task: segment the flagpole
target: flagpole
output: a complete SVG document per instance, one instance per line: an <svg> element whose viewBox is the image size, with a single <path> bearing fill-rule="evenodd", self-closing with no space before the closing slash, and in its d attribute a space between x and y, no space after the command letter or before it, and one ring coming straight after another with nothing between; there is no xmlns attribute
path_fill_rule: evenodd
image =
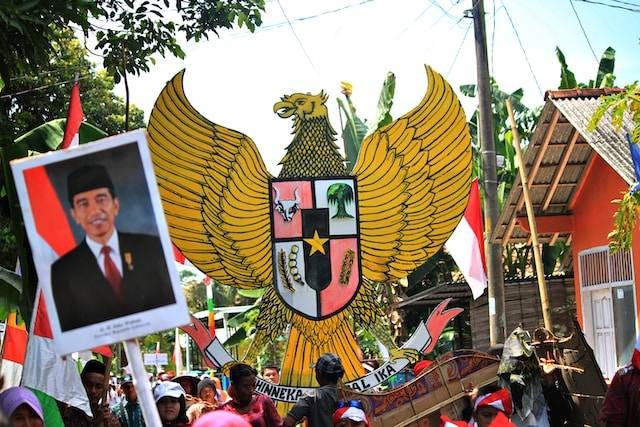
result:
<svg viewBox="0 0 640 427"><path fill-rule="evenodd" d="M148 427L161 427L162 425L157 409L149 380L143 362L142 354L137 339L133 339L124 341L125 350L132 373L134 386L135 386L145 422Z"/></svg>
<svg viewBox="0 0 640 427"><path fill-rule="evenodd" d="M526 170L522 155L520 138L514 116L511 99L507 98L506 103L513 136L513 142L521 180L521 183L531 235L536 271L537 280L539 289L543 317L545 329L552 332L553 326L549 304L547 288L545 280L543 264L538 237L536 220L530 196Z"/></svg>

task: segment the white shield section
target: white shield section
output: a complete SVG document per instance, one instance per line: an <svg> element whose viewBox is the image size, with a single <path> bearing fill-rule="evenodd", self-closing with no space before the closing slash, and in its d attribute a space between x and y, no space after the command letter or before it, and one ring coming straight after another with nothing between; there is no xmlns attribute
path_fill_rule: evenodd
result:
<svg viewBox="0 0 640 427"><path fill-rule="evenodd" d="M346 235L357 235L357 223L358 219L357 210L357 194L353 179L345 178L347 179L322 179L315 181L315 186L314 190L315 194L316 208L329 208L329 224L330 234L332 237ZM333 218L336 214L339 206L335 203L329 203L327 196L328 188L334 184L346 184L351 188L353 195L353 199L345 205L346 210L353 218Z"/></svg>
<svg viewBox="0 0 640 427"><path fill-rule="evenodd" d="M294 254L295 262L295 267L300 275L300 280L304 283L304 274L305 270L304 257L302 250L303 241L294 241L292 242L279 242L275 244L276 254L275 271L277 291L286 304L301 313L311 317L317 317L319 304L317 292L307 285L299 283L292 272L289 262L293 261L290 254ZM284 274L280 267L281 250L285 252L285 265ZM292 247L294 246L298 246L297 257Z"/></svg>

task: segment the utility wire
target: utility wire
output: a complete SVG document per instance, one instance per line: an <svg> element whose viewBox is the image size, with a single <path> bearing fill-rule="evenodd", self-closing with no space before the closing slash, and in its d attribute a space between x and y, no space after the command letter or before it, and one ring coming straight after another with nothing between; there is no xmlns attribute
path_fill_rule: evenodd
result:
<svg viewBox="0 0 640 427"><path fill-rule="evenodd" d="M543 92L539 83L536 77L531 64L529 60L521 40L517 30L505 4L503 2L503 7L515 34L520 47L537 87L542 98Z"/></svg>
<svg viewBox="0 0 640 427"><path fill-rule="evenodd" d="M608 7L621 9L637 13L640 13L640 8L637 9L630 8L628 7L615 5L592 0L576 0L574 1L579 1L591 4L606 6ZM638 6L640 7L640 5L635 5L633 6Z"/></svg>
<svg viewBox="0 0 640 427"><path fill-rule="evenodd" d="M5 94L0 96L0 99L9 98L21 95L38 91L57 86L61 86L65 85L69 83L73 83L77 80L74 77L73 79L46 85L24 90L10 94ZM92 74L86 74L78 77L77 81L82 80L89 78Z"/></svg>
<svg viewBox="0 0 640 427"><path fill-rule="evenodd" d="M633 3L620 0L610 0L610 1L621 4L633 6L638 7L640 7L640 4L636 3Z"/></svg>
<svg viewBox="0 0 640 427"><path fill-rule="evenodd" d="M596 62L596 64L599 64L599 62L596 54L593 48L585 30L578 14L573 3L573 0L569 0L569 2L574 13L577 19L582 32L591 51Z"/></svg>
<svg viewBox="0 0 640 427"><path fill-rule="evenodd" d="M473 22L469 23L465 32L462 40L458 48L453 60L448 69L444 77L448 77L454 66L457 61L457 60L465 42L470 29L471 29Z"/></svg>
<svg viewBox="0 0 640 427"><path fill-rule="evenodd" d="M304 46L301 40L298 36L294 28L292 23L288 17L280 1L281 0L277 0L277 2L289 26L299 45L307 59L313 69L313 70L317 72L317 70L312 60Z"/></svg>
<svg viewBox="0 0 640 427"><path fill-rule="evenodd" d="M492 0L493 14L492 19L493 17L492 26L491 46L490 71L490 75L494 75L494 47L495 43L496 23L496 0Z"/></svg>
<svg viewBox="0 0 640 427"><path fill-rule="evenodd" d="M396 39L397 39L401 36L419 20L430 8L434 6L433 2L432 4L427 5L427 7L423 9L423 11L414 18L414 20L405 27L395 38Z"/></svg>

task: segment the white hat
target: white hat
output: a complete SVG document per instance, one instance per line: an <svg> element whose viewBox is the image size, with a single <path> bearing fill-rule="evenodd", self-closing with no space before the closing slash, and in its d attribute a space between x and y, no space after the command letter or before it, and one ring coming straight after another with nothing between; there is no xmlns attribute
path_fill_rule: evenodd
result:
<svg viewBox="0 0 640 427"><path fill-rule="evenodd" d="M153 390L154 396L156 402L165 397L169 397L178 398L185 396L185 392L183 388L178 383L167 381L158 384Z"/></svg>

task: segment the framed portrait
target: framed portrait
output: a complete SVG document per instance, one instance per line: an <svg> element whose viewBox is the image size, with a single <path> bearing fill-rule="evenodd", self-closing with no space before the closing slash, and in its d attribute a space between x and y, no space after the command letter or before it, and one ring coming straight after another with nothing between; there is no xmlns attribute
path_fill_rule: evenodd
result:
<svg viewBox="0 0 640 427"><path fill-rule="evenodd" d="M60 355L120 341L187 324L190 320L173 257L173 253L144 130L139 130L111 137L75 148L12 161L11 166L39 281L46 302L56 350Z"/></svg>

